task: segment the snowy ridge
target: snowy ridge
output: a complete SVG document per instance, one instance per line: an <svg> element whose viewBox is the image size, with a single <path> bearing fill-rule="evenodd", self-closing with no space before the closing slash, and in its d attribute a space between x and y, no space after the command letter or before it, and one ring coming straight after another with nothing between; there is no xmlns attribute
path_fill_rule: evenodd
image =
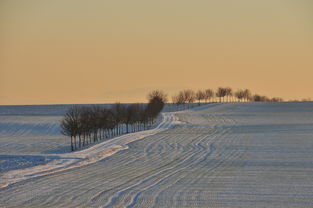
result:
<svg viewBox="0 0 313 208"><path fill-rule="evenodd" d="M19 169L6 172L0 175L0 187L4 188L12 184L25 180L53 173L62 171L73 168L78 167L85 165L91 164L110 156L119 151L123 150L128 149L127 144L134 141L141 139L145 137L150 136L170 128L179 123L178 118L172 113L162 113L162 120L154 129L132 133L123 135L100 143L90 147L90 148L75 152L62 154L45 154L31 155L31 157L41 157L48 161L48 163L27 168ZM10 155L10 157L14 157L14 155ZM16 157L20 157L17 154Z"/></svg>

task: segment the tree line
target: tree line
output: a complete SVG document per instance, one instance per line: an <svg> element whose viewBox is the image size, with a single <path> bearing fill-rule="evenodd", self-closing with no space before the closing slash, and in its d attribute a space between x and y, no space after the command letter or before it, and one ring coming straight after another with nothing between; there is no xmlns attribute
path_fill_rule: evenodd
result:
<svg viewBox="0 0 313 208"><path fill-rule="evenodd" d="M239 89L235 91L232 88L228 87L220 87L215 90L211 89L199 90L195 92L196 91L190 90L192 89L183 90L172 96L172 103L179 105L183 104L187 104L194 103L196 100L199 104L203 102L205 102L203 103L212 102L283 102L283 99L278 97L270 98L266 96L257 94L252 94L250 90L248 89Z"/></svg>
<svg viewBox="0 0 313 208"><path fill-rule="evenodd" d="M61 122L61 133L71 138L71 150L73 151L100 140L111 138L118 135L149 129L155 121L167 101L167 94L160 90L155 90L148 94L148 104L128 104L115 103L109 108L97 105L89 106L83 106L75 105L69 108L62 121ZM191 108L195 102L199 104L211 102L281 102L284 100L278 97L270 98L266 96L257 94L252 94L249 89L240 89L235 91L229 87L220 87L215 90L209 89L194 91L190 89L183 90L172 96L172 103L176 104L176 108L171 110L180 110L182 105L183 108Z"/></svg>
<svg viewBox="0 0 313 208"><path fill-rule="evenodd" d="M155 90L148 95L148 104L124 104L118 103L114 104L109 108L97 105L89 106L84 106L74 105L69 108L61 122L61 133L70 137L71 143L71 150L74 151L92 143L119 135L132 132L149 129L156 120L164 105L167 101L167 95L161 91Z"/></svg>

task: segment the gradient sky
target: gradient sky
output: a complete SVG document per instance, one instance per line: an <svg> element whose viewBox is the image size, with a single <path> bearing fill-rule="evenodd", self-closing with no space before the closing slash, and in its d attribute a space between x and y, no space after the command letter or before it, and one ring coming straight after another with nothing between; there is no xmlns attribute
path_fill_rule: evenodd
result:
<svg viewBox="0 0 313 208"><path fill-rule="evenodd" d="M74 103L134 102L144 101L147 93L153 89L162 89L171 94L186 88L198 89L205 88L215 88L221 86L230 86L234 88L250 88L252 91L270 96L280 96L286 99L313 98L313 0L158 0L154 1L142 0L26 0L0 0L0 104L41 104Z"/></svg>

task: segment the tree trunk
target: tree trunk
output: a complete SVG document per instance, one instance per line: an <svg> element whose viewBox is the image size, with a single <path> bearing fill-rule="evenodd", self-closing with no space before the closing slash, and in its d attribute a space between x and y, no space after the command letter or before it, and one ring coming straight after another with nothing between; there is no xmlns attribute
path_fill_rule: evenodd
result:
<svg viewBox="0 0 313 208"><path fill-rule="evenodd" d="M74 151L73 142L73 136L71 136L71 151Z"/></svg>
<svg viewBox="0 0 313 208"><path fill-rule="evenodd" d="M74 142L75 151L77 148L77 137L75 135L74 140L75 144Z"/></svg>

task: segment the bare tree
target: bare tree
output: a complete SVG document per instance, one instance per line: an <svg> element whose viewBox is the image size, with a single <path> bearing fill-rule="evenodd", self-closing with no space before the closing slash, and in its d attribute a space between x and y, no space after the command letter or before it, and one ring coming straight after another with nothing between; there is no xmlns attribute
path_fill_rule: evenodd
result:
<svg viewBox="0 0 313 208"><path fill-rule="evenodd" d="M174 95L170 98L172 98L172 102L173 104L177 104L177 105L181 104L179 98L179 96L178 95Z"/></svg>
<svg viewBox="0 0 313 208"><path fill-rule="evenodd" d="M146 109L147 116L148 116L150 121L153 122L154 122L159 113L161 112L164 106L166 101L167 101L167 96L163 93L150 93L148 97L149 101L149 102Z"/></svg>
<svg viewBox="0 0 313 208"><path fill-rule="evenodd" d="M98 105L80 106L71 106L68 110L61 122L61 133L71 138L71 150L73 151L86 145L100 140L105 138L109 138L124 132L126 125L126 132L130 133L130 127L132 132L146 129L153 124L167 101L167 94L160 90L155 90L150 92L147 97L149 102L145 105L133 104L127 106L119 103L114 104L110 109ZM267 97L256 94L252 97L249 89L237 90L234 94L231 88L227 87L225 88L219 87L216 92L216 96L219 98L219 102L225 101L224 98L227 97L228 102L233 95L240 101L242 100L246 101L250 100L256 102L282 102L282 98L275 97L271 99ZM188 103L190 105L182 105L189 107L196 99L200 105L203 99L206 102L214 97L214 90L209 89L203 91L199 89L196 93L190 89L181 91L172 97L172 102L179 105Z"/></svg>
<svg viewBox="0 0 313 208"><path fill-rule="evenodd" d="M242 92L244 92L244 97L243 98L248 102L251 98L251 91L248 89L246 89Z"/></svg>
<svg viewBox="0 0 313 208"><path fill-rule="evenodd" d="M132 123L133 119L134 115L135 117L136 112L136 108L135 104L130 104L132 105L128 105L126 109L125 121L124 121L126 125L126 133L127 133L131 132L129 130L129 125Z"/></svg>
<svg viewBox="0 0 313 208"><path fill-rule="evenodd" d="M126 112L126 108L125 105L123 105L119 103L115 103L111 108L112 111L114 115L116 126L117 124L117 134L121 134L122 132L122 128L123 122L125 119Z"/></svg>
<svg viewBox="0 0 313 208"><path fill-rule="evenodd" d="M227 98L227 102L231 101L229 100L232 96L233 95L232 90L230 87L227 87L223 90L225 90L225 94Z"/></svg>
<svg viewBox="0 0 313 208"><path fill-rule="evenodd" d="M268 97L259 95L257 94L255 94L252 98L253 101L256 102L269 102L270 100Z"/></svg>
<svg viewBox="0 0 313 208"><path fill-rule="evenodd" d="M79 133L79 122L80 112L78 107L76 106L71 106L61 122L61 133L71 138L71 151L73 151L77 148L76 145L76 138Z"/></svg>
<svg viewBox="0 0 313 208"><path fill-rule="evenodd" d="M147 130L149 119L147 110L148 109L142 106L140 106L139 117L139 121L143 126L144 131L146 128Z"/></svg>
<svg viewBox="0 0 313 208"><path fill-rule="evenodd" d="M178 99L179 103L184 104L187 102L186 97L184 91L180 91L178 95Z"/></svg>
<svg viewBox="0 0 313 208"><path fill-rule="evenodd" d="M238 100L239 102L244 98L245 94L244 95L244 90L240 89L235 92L235 96Z"/></svg>
<svg viewBox="0 0 313 208"><path fill-rule="evenodd" d="M148 95L149 101L147 105L133 104L126 106L119 103L115 104L109 109L96 105L78 107L80 106L71 106L61 122L61 133L70 137L71 139L71 150L73 151L77 149L76 143L76 139L78 136L78 147L81 148L90 143L99 141L99 140L112 137L117 134L121 133L121 126L125 124L127 133L130 133L130 127L132 132L147 128L149 121L150 125L155 121L157 116L162 110L167 99L166 94L160 91L154 91Z"/></svg>
<svg viewBox="0 0 313 208"><path fill-rule="evenodd" d="M211 100L214 96L214 91L210 89L206 89L205 92L204 97L206 104L208 99L210 102Z"/></svg>
<svg viewBox="0 0 313 208"><path fill-rule="evenodd" d="M188 103L190 104L194 102L196 98L195 93L193 90L189 89L182 91L181 94L183 98L184 102L184 103ZM190 106L191 105L187 106L190 107Z"/></svg>
<svg viewBox="0 0 313 208"><path fill-rule="evenodd" d="M116 123L116 118L112 110L111 109L101 108L99 113L100 121L100 125L98 126L100 133L99 138L102 139L108 138L110 137L109 130L111 130L115 127Z"/></svg>
<svg viewBox="0 0 313 208"><path fill-rule="evenodd" d="M225 95L226 97L226 88L219 87L217 90L216 95L218 98L219 96L219 102L222 102L221 98L223 98L223 102L224 100Z"/></svg>
<svg viewBox="0 0 313 208"><path fill-rule="evenodd" d="M79 122L80 122L80 127L81 133L79 136L79 145L80 149L81 147L86 145L86 142L87 136L91 142L91 135L93 132L95 128L94 126L95 124L94 122L92 109L89 107L81 107L80 112L81 110Z"/></svg>
<svg viewBox="0 0 313 208"><path fill-rule="evenodd" d="M180 106L181 105L185 103L184 96L182 92L180 92L177 94L172 96L172 100L173 104L176 104L176 108L177 106L176 110L179 110Z"/></svg>
<svg viewBox="0 0 313 208"><path fill-rule="evenodd" d="M148 100L149 102L154 99L159 99L161 102L166 103L168 99L167 97L168 97L166 93L165 93L161 90L155 90L151 92L148 95Z"/></svg>
<svg viewBox="0 0 313 208"><path fill-rule="evenodd" d="M198 90L195 95L195 97L198 101L198 105L200 105L202 99L203 100L205 97L205 92L201 90Z"/></svg>
<svg viewBox="0 0 313 208"><path fill-rule="evenodd" d="M134 132L138 130L138 124L141 118L140 119L140 115L141 109L139 104L135 104L131 105L133 106L133 115L131 119L131 122L130 123L132 127L132 131Z"/></svg>
<svg viewBox="0 0 313 208"><path fill-rule="evenodd" d="M275 98L270 99L270 102L284 102L284 100L283 99L278 97L273 97Z"/></svg>

